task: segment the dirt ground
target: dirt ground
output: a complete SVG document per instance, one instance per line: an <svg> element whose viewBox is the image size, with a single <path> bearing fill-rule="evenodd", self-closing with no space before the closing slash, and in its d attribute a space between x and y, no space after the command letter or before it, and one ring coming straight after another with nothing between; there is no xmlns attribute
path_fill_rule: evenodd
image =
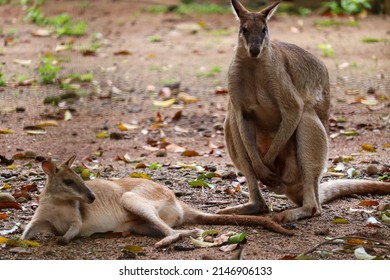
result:
<svg viewBox="0 0 390 280"><path fill-rule="evenodd" d="M0 209L8 217L0 220L0 236L17 239L37 208L37 196L46 181L39 162L45 157L63 161L73 154L77 154L76 166L82 166L105 178L127 177L134 172L149 174L153 180L166 185L177 193L179 199L207 212L212 213L223 207L245 202L246 198L233 190L237 182L246 190L245 180L232 165L224 145L223 124L228 98L223 89L227 87L227 71L236 43L237 22L232 14L206 15L150 14L142 11L149 3L141 1L109 1L97 0L87 7L78 5L79 1L47 1L42 10L48 17L65 12L88 23L88 34L81 37L38 37L31 34L41 28L23 20L25 13L16 3L0 6L1 48L0 63L8 85L0 89L0 155L10 160L18 154L32 154L34 159L22 159L16 157L13 163L0 165L0 191L14 194L24 186L36 183L39 190L30 191L31 198L19 200L22 209ZM367 166L375 166L379 171L370 177L374 180L389 173L390 167L390 48L388 42L364 43L360 40L365 37L390 38L390 26L388 17L372 16L360 19L357 27L347 26L317 27L316 21L326 19L319 16L300 17L277 15L270 24L270 32L273 39L295 43L321 58L322 52L317 45L329 43L336 53L330 57L322 57L330 72L332 98L329 165L329 170L347 177L347 170L354 167L358 178L370 176L366 173ZM200 227L247 233L244 254L245 259L279 259L300 254L313 248L328 238L354 236L388 242L390 237L390 227L378 215L377 206L357 206L362 201L374 201L381 205L390 204L390 196L357 195L332 202L324 206L323 215L287 225L294 230L295 236L288 237L259 228L224 226ZM91 237L78 238L65 247L57 245L52 235L39 235L40 247L15 247L0 245L0 259L199 259L206 258L227 259L232 253L216 248L195 248L187 238L165 249L154 249L157 238L132 235L124 237L120 234L99 234ZM15 82L21 75L37 79L40 57L49 51L63 60L60 78L70 73L92 73L94 82L82 84L82 89L88 92L78 99L62 102L57 106L43 104L46 96L58 96L64 93L58 84L48 85L20 86ZM309 255L314 258L333 259L356 259L351 246L333 244L320 247ZM76 49L56 52L56 46L72 42L74 46L90 45L94 34L101 46L94 55L86 56ZM217 172L222 177L209 179L216 188L197 188L189 185L201 172L201 168ZM294 206L291 202L264 192L266 199L276 211ZM162 89L166 83L180 82L179 91L187 93L192 99L180 99L175 90ZM45 126L42 134L32 134L30 127L49 120L56 120L56 126ZM183 156L178 148L164 149L167 142L195 152L199 154L193 157ZM135 256L122 251L127 244L143 247L144 252ZM352 161L344 162L345 170L330 169L336 167L335 159L341 156L352 157ZM374 246L370 253L389 259L389 252ZM163 108L154 102L175 97L176 103ZM136 168L139 162L150 164L158 163L161 168ZM345 224L334 223L334 217L342 217L350 222ZM323 180L335 180L339 177L328 172ZM118 123L131 125L127 131L119 130ZM375 217L379 223L374 225L367 223L368 217ZM16 60L32 60L28 65L21 65ZM99 138L103 131L112 137ZM337 20L345 24L349 19L341 18Z"/></svg>

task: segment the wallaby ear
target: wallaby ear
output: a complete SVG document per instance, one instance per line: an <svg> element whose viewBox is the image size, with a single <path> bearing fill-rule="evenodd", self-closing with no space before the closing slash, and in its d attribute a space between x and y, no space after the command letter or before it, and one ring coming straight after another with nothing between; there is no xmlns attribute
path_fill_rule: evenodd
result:
<svg viewBox="0 0 390 280"><path fill-rule="evenodd" d="M70 157L65 163L67 165L70 167L71 167L76 157L76 155L74 155Z"/></svg>
<svg viewBox="0 0 390 280"><path fill-rule="evenodd" d="M276 1L276 2L267 7L260 11L260 13L264 15L267 21L271 18L276 11L278 6L279 5L281 1Z"/></svg>
<svg viewBox="0 0 390 280"><path fill-rule="evenodd" d="M235 0L231 0L231 4L237 18L238 19L246 13L248 13L248 11L239 1Z"/></svg>
<svg viewBox="0 0 390 280"><path fill-rule="evenodd" d="M52 161L48 160L47 161L43 161L42 164L42 168L44 172L48 175L53 176L57 171L58 170L57 167Z"/></svg>

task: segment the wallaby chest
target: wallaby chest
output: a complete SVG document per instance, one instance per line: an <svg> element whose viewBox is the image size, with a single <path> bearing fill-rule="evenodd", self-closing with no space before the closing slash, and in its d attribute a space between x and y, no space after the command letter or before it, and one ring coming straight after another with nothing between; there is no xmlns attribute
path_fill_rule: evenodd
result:
<svg viewBox="0 0 390 280"><path fill-rule="evenodd" d="M278 128L281 121L281 113L276 100L277 100L279 93L277 84L274 80L274 78L267 70L267 66L262 64L261 61L250 62L249 65L243 61L233 62L230 68L229 75L229 92L231 100L236 108L238 108L244 115L256 119L256 123L259 129L271 131L276 131Z"/></svg>
<svg viewBox="0 0 390 280"><path fill-rule="evenodd" d="M57 233L62 235L66 233L72 223L79 222L81 223L81 217L79 209L79 201L41 201L37 211L37 218L44 217L53 226Z"/></svg>

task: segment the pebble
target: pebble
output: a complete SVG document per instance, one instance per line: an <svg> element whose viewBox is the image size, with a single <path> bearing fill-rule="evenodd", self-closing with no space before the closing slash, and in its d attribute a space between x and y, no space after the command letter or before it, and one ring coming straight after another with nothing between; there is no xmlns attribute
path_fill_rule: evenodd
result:
<svg viewBox="0 0 390 280"><path fill-rule="evenodd" d="M377 208L378 211L385 211L390 210L390 203L386 204L380 204Z"/></svg>
<svg viewBox="0 0 390 280"><path fill-rule="evenodd" d="M15 202L15 199L11 194L7 193L0 193L0 201L5 202Z"/></svg>
<svg viewBox="0 0 390 280"><path fill-rule="evenodd" d="M378 174L379 170L375 165L369 165L366 170L366 172L368 176L372 176Z"/></svg>
<svg viewBox="0 0 390 280"><path fill-rule="evenodd" d="M223 173L222 175L222 179L235 179L237 178L237 174L233 171L231 171L227 173Z"/></svg>
<svg viewBox="0 0 390 280"><path fill-rule="evenodd" d="M18 203L26 203L28 200L24 197L19 197L17 200Z"/></svg>
<svg viewBox="0 0 390 280"><path fill-rule="evenodd" d="M165 150L160 150L156 152L156 157L166 157L167 155L167 151Z"/></svg>
<svg viewBox="0 0 390 280"><path fill-rule="evenodd" d="M330 229L328 228L321 228L316 230L315 230L314 234L317 235L324 236L329 235L330 231Z"/></svg>

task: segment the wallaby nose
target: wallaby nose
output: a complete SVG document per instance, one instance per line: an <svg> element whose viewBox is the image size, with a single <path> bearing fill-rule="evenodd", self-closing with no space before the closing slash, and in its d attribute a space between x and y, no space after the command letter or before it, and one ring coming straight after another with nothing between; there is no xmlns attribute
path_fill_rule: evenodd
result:
<svg viewBox="0 0 390 280"><path fill-rule="evenodd" d="M249 49L251 57L254 58L258 57L258 56L260 52L260 48L256 47L250 47L250 51Z"/></svg>
<svg viewBox="0 0 390 280"><path fill-rule="evenodd" d="M88 196L89 202L89 203L93 203L94 202L96 198L95 194L91 192Z"/></svg>

